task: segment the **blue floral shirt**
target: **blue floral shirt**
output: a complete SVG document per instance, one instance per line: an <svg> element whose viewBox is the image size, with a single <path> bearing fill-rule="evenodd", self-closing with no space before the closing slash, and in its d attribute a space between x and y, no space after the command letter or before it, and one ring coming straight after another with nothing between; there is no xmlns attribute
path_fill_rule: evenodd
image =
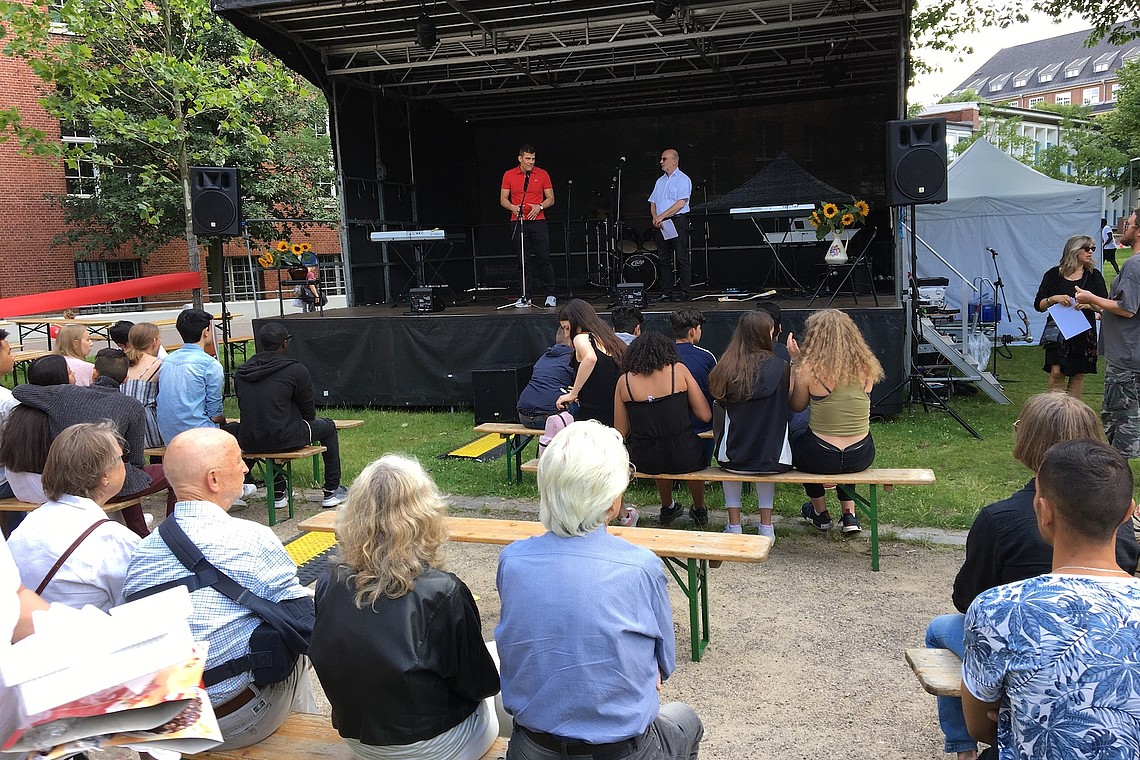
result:
<svg viewBox="0 0 1140 760"><path fill-rule="evenodd" d="M1049 574L989 589L977 597L966 614L963 672L964 686L981 701L1000 701L998 728L999 757L1003 760L1058 759L1134 760L1140 756L1140 579Z"/></svg>

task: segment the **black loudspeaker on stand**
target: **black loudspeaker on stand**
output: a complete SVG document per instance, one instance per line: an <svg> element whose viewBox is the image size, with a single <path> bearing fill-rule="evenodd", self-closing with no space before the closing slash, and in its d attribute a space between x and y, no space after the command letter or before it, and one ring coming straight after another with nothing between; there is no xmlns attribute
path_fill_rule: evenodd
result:
<svg viewBox="0 0 1140 760"><path fill-rule="evenodd" d="M946 119L917 119L888 122L887 180L886 187L890 206L906 206L946 202L948 195L946 145Z"/></svg>
<svg viewBox="0 0 1140 760"><path fill-rule="evenodd" d="M235 167L191 167L192 230L195 235L240 237L242 233L241 195L239 170Z"/></svg>

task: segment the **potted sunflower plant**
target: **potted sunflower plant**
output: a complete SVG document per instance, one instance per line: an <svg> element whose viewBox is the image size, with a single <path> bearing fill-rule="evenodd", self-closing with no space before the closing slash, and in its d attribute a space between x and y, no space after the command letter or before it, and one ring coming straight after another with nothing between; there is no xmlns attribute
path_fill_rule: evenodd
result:
<svg viewBox="0 0 1140 760"><path fill-rule="evenodd" d="M312 248L309 243L292 243L282 240L260 255L257 262L264 268L269 269L285 268L288 273L288 279L305 281L307 272L303 260L304 255L311 252Z"/></svg>
<svg viewBox="0 0 1140 760"><path fill-rule="evenodd" d="M840 265L847 262L846 245L843 233L864 223L870 211L869 205L863 200L857 200L852 196L850 204L841 207L834 202L819 202L808 219L814 228L817 240L823 240L829 234L833 237L824 258L826 264L834 266Z"/></svg>

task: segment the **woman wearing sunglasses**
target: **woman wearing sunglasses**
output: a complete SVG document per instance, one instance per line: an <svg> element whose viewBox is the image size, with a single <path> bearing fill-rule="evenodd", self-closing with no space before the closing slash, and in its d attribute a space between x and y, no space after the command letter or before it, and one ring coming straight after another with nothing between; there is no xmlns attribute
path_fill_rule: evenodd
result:
<svg viewBox="0 0 1140 760"><path fill-rule="evenodd" d="M1107 298L1106 285L1102 275L1094 266L1093 257L1096 247L1094 239L1086 235L1075 235L1066 242L1059 265L1045 272L1035 298L1034 305L1038 312L1046 312L1051 305L1075 306L1083 311L1091 328L1066 340L1050 315L1040 342L1045 350L1044 371L1049 372L1048 390L1064 390L1078 398L1082 396L1085 373L1096 373L1097 352L1096 308L1089 304L1076 304L1074 297L1076 286Z"/></svg>

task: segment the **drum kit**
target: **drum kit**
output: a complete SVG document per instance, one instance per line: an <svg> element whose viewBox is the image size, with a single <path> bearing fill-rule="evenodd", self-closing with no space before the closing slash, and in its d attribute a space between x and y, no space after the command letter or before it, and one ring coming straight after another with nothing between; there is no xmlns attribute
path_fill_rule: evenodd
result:
<svg viewBox="0 0 1140 760"><path fill-rule="evenodd" d="M611 240L608 222L603 219L589 222L593 227L587 234L587 242L595 244L595 266L591 267L590 282L598 287L609 288L618 283L641 283L647 292L658 283L663 265L658 256L658 240L655 229L651 227L642 232L627 224L620 224L615 239Z"/></svg>

